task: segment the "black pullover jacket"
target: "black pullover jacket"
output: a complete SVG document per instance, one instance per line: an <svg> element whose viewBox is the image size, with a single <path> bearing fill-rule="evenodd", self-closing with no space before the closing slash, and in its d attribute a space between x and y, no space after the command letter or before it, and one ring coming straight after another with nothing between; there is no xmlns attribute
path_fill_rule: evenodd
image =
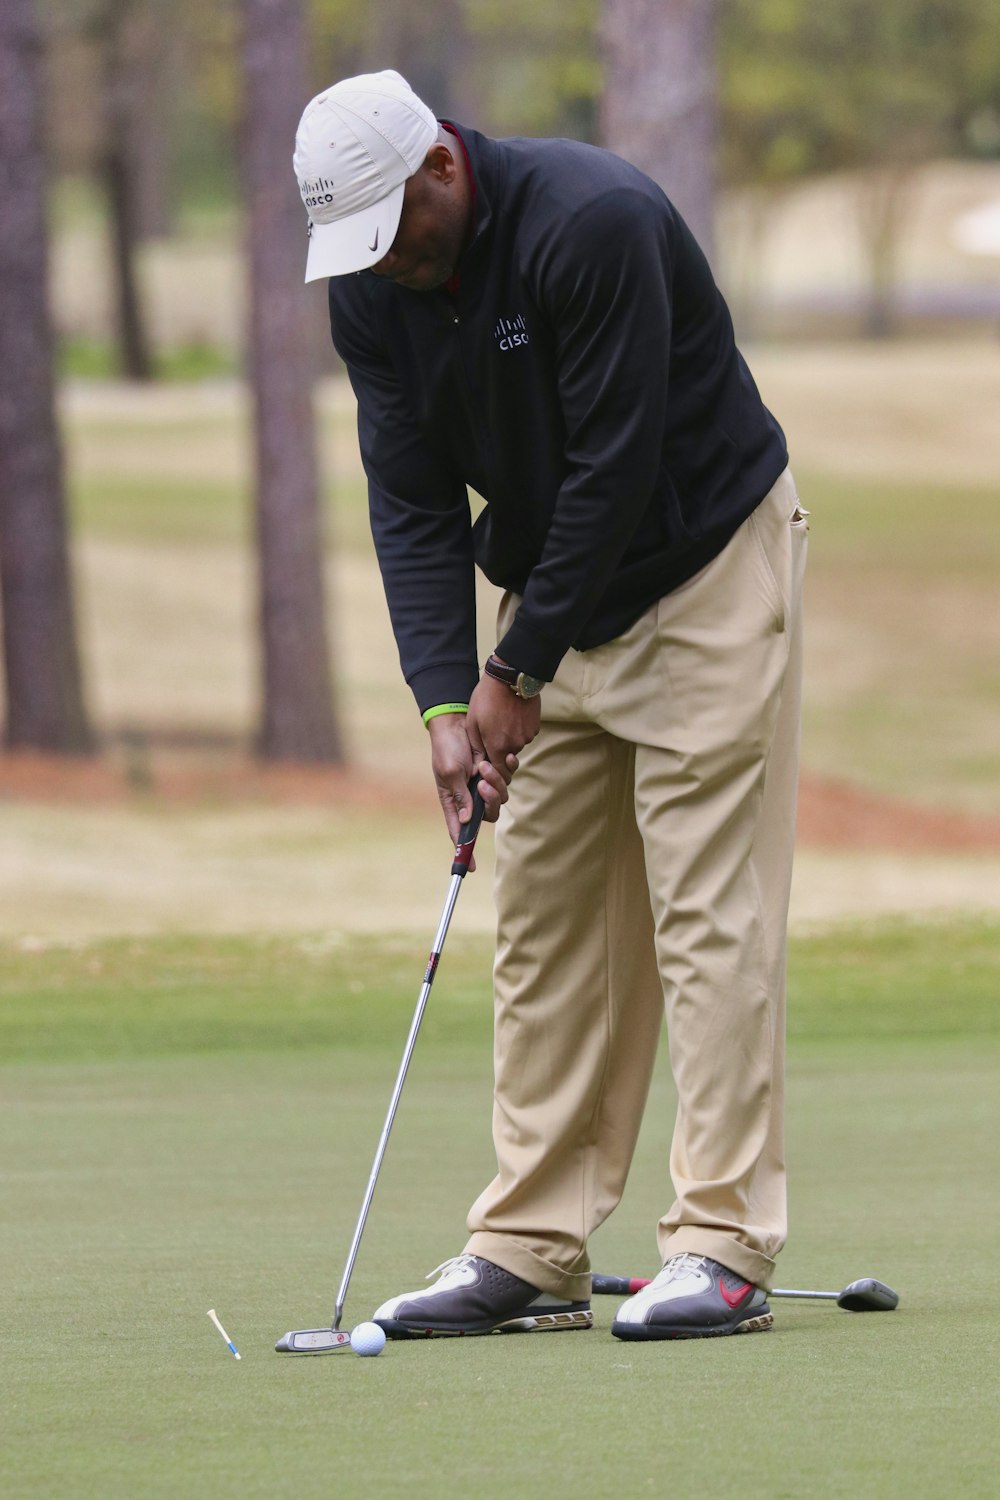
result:
<svg viewBox="0 0 1000 1500"><path fill-rule="evenodd" d="M764 406L735 342L730 315L695 239L664 194L647 176L608 152L567 140L495 139L455 126L468 154L475 190L473 232L461 261L459 291L414 292L368 272L329 280L332 335L358 397L361 452L369 483L371 525L402 667L420 708L468 700L478 678L473 560L494 584L524 596L515 620L496 650L519 670L550 681L569 647L586 650L621 635L651 604L705 567L762 500L788 462L782 431ZM473 527L466 485L487 501Z"/></svg>

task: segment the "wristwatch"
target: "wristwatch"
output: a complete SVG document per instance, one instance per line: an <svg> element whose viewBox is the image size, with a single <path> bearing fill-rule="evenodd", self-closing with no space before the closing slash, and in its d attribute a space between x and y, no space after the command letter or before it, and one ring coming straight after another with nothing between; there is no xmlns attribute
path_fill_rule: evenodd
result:
<svg viewBox="0 0 1000 1500"><path fill-rule="evenodd" d="M500 660L495 654L491 654L484 665L484 673L505 684L521 699L535 698L546 684L545 680L520 671Z"/></svg>

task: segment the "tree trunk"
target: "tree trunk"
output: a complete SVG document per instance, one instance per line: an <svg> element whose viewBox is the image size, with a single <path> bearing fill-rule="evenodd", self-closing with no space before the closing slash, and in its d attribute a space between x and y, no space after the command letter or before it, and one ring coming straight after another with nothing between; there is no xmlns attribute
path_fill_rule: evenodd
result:
<svg viewBox="0 0 1000 1500"><path fill-rule="evenodd" d="M99 166L108 208L117 335L121 369L126 378L143 381L153 378L153 364L139 287L137 260L140 239L135 138L149 127L143 116L145 105L141 92L142 76L132 56L132 27L141 27L144 18L136 13L134 0L107 0L94 25L101 50L102 94L104 113L104 142Z"/></svg>
<svg viewBox="0 0 1000 1500"><path fill-rule="evenodd" d="M83 698L69 562L62 461L54 408L53 337L47 300L47 228L45 218L45 170L41 122L41 42L31 0L4 0L0 8L0 290L0 580L6 696L5 744L10 748L32 748L65 753L84 753L93 748Z"/></svg>
<svg viewBox="0 0 1000 1500"><path fill-rule="evenodd" d="M174 229L176 213L171 169L173 128L186 88L178 51L178 21L175 0L146 0L135 24L131 64L145 115L140 129L133 131L130 145L133 211L136 236L140 242L167 237Z"/></svg>
<svg viewBox="0 0 1000 1500"><path fill-rule="evenodd" d="M605 76L601 118L603 144L645 171L661 186L684 217L710 261L714 252L714 193L717 122L715 54L716 0L604 0L601 25Z"/></svg>
<svg viewBox="0 0 1000 1500"><path fill-rule="evenodd" d="M728 274L725 290L740 344L759 338L765 333L768 307L764 290L764 270L768 257L769 241L789 191L787 182L763 182L733 195L725 223Z"/></svg>
<svg viewBox="0 0 1000 1500"><path fill-rule="evenodd" d="M245 96L243 159L249 216L251 280L251 353L256 445L256 501L263 664L263 706L257 746L266 758L338 763L344 758L333 702L330 655L325 626L323 547L320 522L308 319L311 314L325 316L305 288L306 219L291 167L291 154L297 122L307 97L305 30L302 0L243 0Z"/></svg>
<svg viewBox="0 0 1000 1500"><path fill-rule="evenodd" d="M855 192L857 219L868 278L868 282L863 321L865 335L875 340L891 338L897 332L897 315L895 299L898 254L904 220L910 206L915 172L911 165L870 168L860 173Z"/></svg>

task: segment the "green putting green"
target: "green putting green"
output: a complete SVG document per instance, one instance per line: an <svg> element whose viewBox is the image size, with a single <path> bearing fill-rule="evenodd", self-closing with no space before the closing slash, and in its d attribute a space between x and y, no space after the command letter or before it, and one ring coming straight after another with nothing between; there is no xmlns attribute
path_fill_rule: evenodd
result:
<svg viewBox="0 0 1000 1500"><path fill-rule="evenodd" d="M597 1327L589 1334L390 1345L379 1359L277 1357L271 1345L283 1331L328 1320L426 956L419 944L180 938L32 950L5 944L0 985L3 1349L0 1373L4 1500L247 1496L748 1497L975 1497L995 1494L997 1463L995 1306L999 925L857 926L795 942L792 958L789 1118L793 1235L781 1262L781 1284L836 1289L855 1276L878 1275L902 1293L897 1312L854 1316L822 1303L775 1303L776 1331L757 1337L653 1346L616 1344L609 1335L614 1299L595 1303ZM348 1298L348 1325L462 1247L464 1210L491 1168L488 946L455 933L443 960ZM671 1088L661 1065L625 1202L592 1242L595 1270L641 1274L654 1271L653 1221L665 1202ZM205 1316L214 1307L243 1356L237 1364Z"/></svg>

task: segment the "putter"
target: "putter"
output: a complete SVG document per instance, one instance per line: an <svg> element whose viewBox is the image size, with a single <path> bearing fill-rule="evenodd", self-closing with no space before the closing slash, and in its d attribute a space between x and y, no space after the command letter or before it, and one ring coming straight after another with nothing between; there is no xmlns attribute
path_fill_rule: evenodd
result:
<svg viewBox="0 0 1000 1500"><path fill-rule="evenodd" d="M834 1300L841 1309L860 1312L869 1311L895 1310L899 1302L899 1295L884 1283L873 1278L862 1278L851 1282L839 1292L774 1288L767 1293L768 1297L793 1299ZM595 1274L592 1278L592 1294L597 1295L631 1296L650 1284L650 1278L629 1278Z"/></svg>
<svg viewBox="0 0 1000 1500"><path fill-rule="evenodd" d="M315 1354L338 1352L351 1348L351 1334L340 1327L347 1292L376 1184L409 1065L462 881L471 864L476 840L483 819L484 806L477 788L478 778L473 778L469 785L473 801L472 817L461 829L451 869L451 879L445 904L435 937L394 1087L337 1296L332 1325L326 1328L289 1331L275 1345L276 1353Z"/></svg>

